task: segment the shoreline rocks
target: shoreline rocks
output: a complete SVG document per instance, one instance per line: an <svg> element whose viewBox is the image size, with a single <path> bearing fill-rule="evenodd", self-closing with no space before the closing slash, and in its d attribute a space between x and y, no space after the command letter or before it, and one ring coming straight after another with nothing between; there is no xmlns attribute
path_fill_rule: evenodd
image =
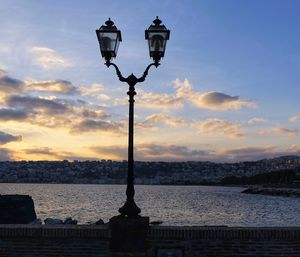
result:
<svg viewBox="0 0 300 257"><path fill-rule="evenodd" d="M51 218L46 218L44 221L45 224L48 225L54 225L63 224L63 221L61 219Z"/></svg>
<svg viewBox="0 0 300 257"><path fill-rule="evenodd" d="M57 225L61 224L72 225L77 225L78 221L74 219L73 219L70 217L67 218L63 221L62 219L52 218L46 218L44 221L45 224L48 225Z"/></svg>

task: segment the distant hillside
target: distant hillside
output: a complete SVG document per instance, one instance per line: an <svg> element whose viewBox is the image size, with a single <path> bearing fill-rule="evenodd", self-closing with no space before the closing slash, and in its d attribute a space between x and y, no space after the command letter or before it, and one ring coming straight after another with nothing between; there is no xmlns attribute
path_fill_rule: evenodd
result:
<svg viewBox="0 0 300 257"><path fill-rule="evenodd" d="M230 163L217 163L205 161L167 162L155 162L135 161L135 184L164 184L187 185L214 184L247 184L266 183L269 181L276 183L288 182L292 180L294 176L300 176L300 156L284 156L276 158L254 161ZM63 161L8 161L0 162L0 182L5 183L71 183L94 184L122 184L126 183L127 171L128 165L127 161L114 161L110 160L92 161L76 161L70 162L65 160Z"/></svg>
<svg viewBox="0 0 300 257"><path fill-rule="evenodd" d="M295 170L277 170L279 171L266 172L268 173L257 174L253 176L247 177L238 177L234 176L226 177L221 180L221 184L228 184L243 185L247 185L268 184L289 184L293 182L297 178Z"/></svg>

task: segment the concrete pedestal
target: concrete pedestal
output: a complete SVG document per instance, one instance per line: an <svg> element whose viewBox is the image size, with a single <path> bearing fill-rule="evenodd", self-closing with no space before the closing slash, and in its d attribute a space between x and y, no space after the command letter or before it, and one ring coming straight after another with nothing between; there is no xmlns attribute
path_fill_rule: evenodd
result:
<svg viewBox="0 0 300 257"><path fill-rule="evenodd" d="M110 250L112 254L111 256L144 256L147 247L146 240L149 228L149 217L144 217L130 218L119 216L117 216L110 219L109 223L109 227L111 232Z"/></svg>
<svg viewBox="0 0 300 257"><path fill-rule="evenodd" d="M28 195L0 195L0 224L27 224L33 221L37 218L36 215L34 205L32 198Z"/></svg>

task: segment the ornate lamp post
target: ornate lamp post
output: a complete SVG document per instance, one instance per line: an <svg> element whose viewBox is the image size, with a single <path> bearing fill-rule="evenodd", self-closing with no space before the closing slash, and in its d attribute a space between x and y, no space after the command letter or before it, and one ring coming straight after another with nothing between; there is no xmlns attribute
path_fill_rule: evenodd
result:
<svg viewBox="0 0 300 257"><path fill-rule="evenodd" d="M113 66L120 81L125 82L129 85L129 90L127 93L129 97L129 123L128 146L128 170L126 194L127 198L125 203L119 210L121 216L133 218L138 216L141 211L134 201L134 196L135 192L134 187L134 96L136 95L135 88L136 84L144 81L151 66L155 66L157 68L160 64L160 60L164 56L167 40L169 40L170 31L165 26L161 24L161 19L160 21L157 16L153 23L145 32L145 39L148 40L150 57L153 58L153 62L147 66L142 76L138 78L132 74L125 78L122 75L117 65L111 62L111 59L117 56L117 53L119 44L122 40L121 33L110 19L110 18L104 23L107 25L102 25L96 32L100 47L102 57L106 60L105 65L108 67Z"/></svg>

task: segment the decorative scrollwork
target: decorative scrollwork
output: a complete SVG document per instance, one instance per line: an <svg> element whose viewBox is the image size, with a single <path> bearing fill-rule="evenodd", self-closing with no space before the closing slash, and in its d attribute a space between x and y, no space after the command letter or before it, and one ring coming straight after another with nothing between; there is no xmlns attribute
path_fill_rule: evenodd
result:
<svg viewBox="0 0 300 257"><path fill-rule="evenodd" d="M118 77L121 82L125 82L132 86L134 86L136 83L143 82L147 76L150 68L153 66L154 66L157 68L160 64L157 62L152 63L147 66L143 74L140 78L137 78L132 74L126 78L123 77L117 65L109 61L108 61L104 64L108 67L112 66L115 68L116 72L116 73Z"/></svg>
<svg viewBox="0 0 300 257"><path fill-rule="evenodd" d="M147 76L150 68L151 66L155 66L157 68L160 64L156 62L154 63L152 63L148 65L143 74L143 76L138 79L138 82L143 82Z"/></svg>
<svg viewBox="0 0 300 257"><path fill-rule="evenodd" d="M108 61L104 64L109 68L111 65L115 68L116 72L116 73L118 77L121 82L127 82L126 78L123 77L117 65L113 63L112 63L109 61Z"/></svg>

